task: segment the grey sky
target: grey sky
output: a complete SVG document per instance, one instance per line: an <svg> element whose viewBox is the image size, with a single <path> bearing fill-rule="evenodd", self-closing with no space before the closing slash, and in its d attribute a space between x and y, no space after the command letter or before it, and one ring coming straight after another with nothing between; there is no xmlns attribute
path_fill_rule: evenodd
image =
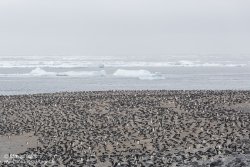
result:
<svg viewBox="0 0 250 167"><path fill-rule="evenodd" d="M159 55L173 53L230 53L234 54L243 53L250 53L250 0L138 0L0 0L0 55L10 54L47 55L55 54L76 55Z"/></svg>

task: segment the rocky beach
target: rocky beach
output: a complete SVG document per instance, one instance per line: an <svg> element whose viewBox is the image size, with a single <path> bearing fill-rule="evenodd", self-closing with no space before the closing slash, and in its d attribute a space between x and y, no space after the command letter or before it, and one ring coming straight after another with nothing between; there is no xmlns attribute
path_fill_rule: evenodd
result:
<svg viewBox="0 0 250 167"><path fill-rule="evenodd" d="M237 91L227 90L221 91L199 90L187 91L146 90L142 91L109 91L67 92L47 94L0 96L0 166L118 166L209 166L226 166L230 167L241 166L250 166L250 91Z"/></svg>

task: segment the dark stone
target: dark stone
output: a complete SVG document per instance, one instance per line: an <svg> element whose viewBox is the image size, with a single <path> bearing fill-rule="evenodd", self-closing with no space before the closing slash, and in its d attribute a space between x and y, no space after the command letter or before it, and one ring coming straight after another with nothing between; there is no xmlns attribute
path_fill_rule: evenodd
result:
<svg viewBox="0 0 250 167"><path fill-rule="evenodd" d="M229 167L246 167L247 165L241 160L243 159L237 158L231 162L226 166Z"/></svg>
<svg viewBox="0 0 250 167"><path fill-rule="evenodd" d="M210 165L210 167L216 167L224 165L222 164L224 163L220 160L219 160L212 162Z"/></svg>

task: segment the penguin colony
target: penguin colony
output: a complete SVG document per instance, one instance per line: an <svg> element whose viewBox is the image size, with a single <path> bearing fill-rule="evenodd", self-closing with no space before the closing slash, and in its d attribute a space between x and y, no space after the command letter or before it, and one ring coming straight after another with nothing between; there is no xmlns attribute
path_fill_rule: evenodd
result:
<svg viewBox="0 0 250 167"><path fill-rule="evenodd" d="M38 137L37 146L17 155L25 157L21 159L13 159L8 162L2 162L1 166L104 166L223 166L224 160L233 155L250 155L250 107L242 110L233 106L250 106L250 91L167 91L163 90L149 91L116 91L94 92L83 92L27 95L9 96L0 96L0 135L5 136L20 135L31 132ZM247 161L238 162L242 166L248 166ZM31 158L27 155L36 155Z"/></svg>

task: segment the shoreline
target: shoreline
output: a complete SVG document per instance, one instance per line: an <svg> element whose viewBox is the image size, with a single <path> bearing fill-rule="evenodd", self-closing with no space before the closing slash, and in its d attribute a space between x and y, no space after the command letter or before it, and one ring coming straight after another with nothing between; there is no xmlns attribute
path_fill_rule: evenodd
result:
<svg viewBox="0 0 250 167"><path fill-rule="evenodd" d="M107 89L104 90L86 90L68 91L64 91L46 92L29 93L15 94L0 94L0 97L9 96L28 96L45 95L64 94L84 93L97 93L118 92L123 93L130 92L134 93L143 92L152 92L150 93L157 92L226 92L224 91L233 92L246 92L250 91L250 89Z"/></svg>

